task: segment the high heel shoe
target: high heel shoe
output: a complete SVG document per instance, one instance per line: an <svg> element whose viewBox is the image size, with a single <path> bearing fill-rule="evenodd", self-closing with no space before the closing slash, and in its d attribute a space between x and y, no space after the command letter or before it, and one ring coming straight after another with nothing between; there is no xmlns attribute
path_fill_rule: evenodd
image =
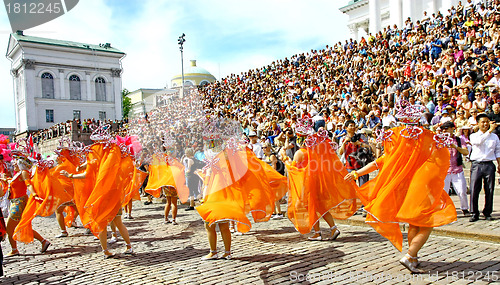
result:
<svg viewBox="0 0 500 285"><path fill-rule="evenodd" d="M412 262L411 259L416 259L408 254L406 254L399 262L408 269L411 273L416 274L420 274L424 272L422 271L416 267L416 262Z"/></svg>
<svg viewBox="0 0 500 285"><path fill-rule="evenodd" d="M340 235L340 231L338 230L337 226L334 226L330 228L331 232L329 240L336 240L339 235Z"/></svg>
<svg viewBox="0 0 500 285"><path fill-rule="evenodd" d="M225 251L224 255L220 257L220 259L224 259L228 260L232 258L231 253L231 251Z"/></svg>
<svg viewBox="0 0 500 285"><path fill-rule="evenodd" d="M320 241L322 240L321 231L313 231L314 235L320 234L316 237L312 236L313 237L308 237L308 240L315 241Z"/></svg>
<svg viewBox="0 0 500 285"><path fill-rule="evenodd" d="M210 254L205 256L201 258L202 261L211 260L217 259L218 257L217 250L210 250L211 256Z"/></svg>

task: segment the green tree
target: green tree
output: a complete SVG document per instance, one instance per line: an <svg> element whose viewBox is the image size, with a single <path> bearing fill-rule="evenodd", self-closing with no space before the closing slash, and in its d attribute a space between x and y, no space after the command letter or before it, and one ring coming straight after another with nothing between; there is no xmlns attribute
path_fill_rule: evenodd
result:
<svg viewBox="0 0 500 285"><path fill-rule="evenodd" d="M131 93L127 88L123 89L121 93L122 93L122 110L123 118L129 118L129 114L132 108L131 98L130 100L130 98L125 95L127 95L130 93Z"/></svg>

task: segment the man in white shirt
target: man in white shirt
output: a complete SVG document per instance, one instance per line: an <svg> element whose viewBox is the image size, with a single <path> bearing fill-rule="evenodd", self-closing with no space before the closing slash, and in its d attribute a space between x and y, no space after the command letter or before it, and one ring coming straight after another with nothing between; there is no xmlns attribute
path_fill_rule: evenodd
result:
<svg viewBox="0 0 500 285"><path fill-rule="evenodd" d="M487 220L494 220L491 216L493 209L493 194L495 183L495 171L500 172L500 139L493 133L496 127L496 123L490 121L489 117L483 113L476 117L479 127L479 131L470 135L470 141L472 148L470 159L472 161L470 182L471 194L471 215L470 222L476 222L479 218L479 207L478 205L479 195L482 188L482 181L485 180L484 186L485 194L485 206L483 210L483 214ZM493 161L496 160L499 165L496 170Z"/></svg>
<svg viewBox="0 0 500 285"><path fill-rule="evenodd" d="M396 126L397 122L394 116L393 115L389 113L389 109L388 108L384 108L382 114L382 124L384 128L391 128Z"/></svg>
<svg viewBox="0 0 500 285"><path fill-rule="evenodd" d="M250 141L249 146L253 151L255 154L257 158L262 159L264 155L261 143L258 142L258 138L256 133L254 132L256 131L250 131L249 136Z"/></svg>

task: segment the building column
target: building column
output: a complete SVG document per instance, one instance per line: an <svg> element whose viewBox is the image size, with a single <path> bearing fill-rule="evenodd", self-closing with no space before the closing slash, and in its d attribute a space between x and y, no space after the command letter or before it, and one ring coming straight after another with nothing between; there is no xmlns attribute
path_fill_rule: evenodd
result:
<svg viewBox="0 0 500 285"><path fill-rule="evenodd" d="M402 28L405 24L405 20L406 21L408 17L413 18L410 20L414 21L413 16L413 5L412 0L402 0Z"/></svg>
<svg viewBox="0 0 500 285"><path fill-rule="evenodd" d="M350 24L352 25L348 25L348 26L350 33L350 37L354 40L358 40L358 29L356 24Z"/></svg>
<svg viewBox="0 0 500 285"><path fill-rule="evenodd" d="M63 99L68 99L65 92L65 78L64 71L63 69L59 69L59 81L60 95L60 99L65 100Z"/></svg>
<svg viewBox="0 0 500 285"><path fill-rule="evenodd" d="M25 87L25 92L24 96L25 100L24 105L25 103L26 116L27 130L36 130L41 128L41 124L45 124L45 121L39 122L37 115L37 106L35 98L37 95L37 90L35 80L35 69L25 65L23 73L23 84ZM45 113L45 109L39 111ZM54 111L54 119L56 115Z"/></svg>
<svg viewBox="0 0 500 285"><path fill-rule="evenodd" d="M448 15L448 9L450 9L453 5L452 0L441 0L441 6L440 10L441 12L444 16Z"/></svg>
<svg viewBox="0 0 500 285"><path fill-rule="evenodd" d="M427 4L427 6L424 6L423 9L425 11L427 11L427 14L430 16L432 16L433 13L438 13L437 0L430 0ZM423 10L422 12L423 15Z"/></svg>
<svg viewBox="0 0 500 285"><path fill-rule="evenodd" d="M375 36L377 32L381 30L381 23L380 4L380 0L370 0L369 3L369 33L370 33L374 36Z"/></svg>
<svg viewBox="0 0 500 285"><path fill-rule="evenodd" d="M358 26L358 34L357 32L358 40L362 39L361 38L361 37L365 37L366 41L367 39L367 27L364 27L365 24L362 24Z"/></svg>
<svg viewBox="0 0 500 285"><path fill-rule="evenodd" d="M112 67L111 71L112 79L112 94L114 101L114 113L115 111L114 118L116 120L121 120L123 115L122 112L122 102L121 93L122 89L121 80L121 74L122 70L120 69L113 69ZM109 117L110 119L112 118L110 113Z"/></svg>
<svg viewBox="0 0 500 285"><path fill-rule="evenodd" d="M86 96L85 100L90 101L95 101L96 99L92 97L96 97L91 95L93 95L91 91L91 79L90 74L89 72L85 72L86 80Z"/></svg>
<svg viewBox="0 0 500 285"><path fill-rule="evenodd" d="M394 24L396 24L398 28L401 28L403 23L402 18L402 4L401 0L390 0L390 17L391 29Z"/></svg>

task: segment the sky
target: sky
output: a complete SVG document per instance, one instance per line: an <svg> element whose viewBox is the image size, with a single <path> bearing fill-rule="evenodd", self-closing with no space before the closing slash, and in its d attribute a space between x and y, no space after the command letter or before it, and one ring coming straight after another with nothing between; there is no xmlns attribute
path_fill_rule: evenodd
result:
<svg viewBox="0 0 500 285"><path fill-rule="evenodd" d="M77 6L58 18L23 32L27 35L93 44L108 43L126 53L126 57L122 60L123 71L122 78L122 87L132 91L142 88L158 88L171 87L170 79L181 72L181 63L179 47L177 41L179 36L185 33L184 54L184 68L188 67L192 59L197 60L197 66L205 68L219 80L232 73L238 74L247 70L264 66L275 60L284 58L299 53L322 48L348 38L349 33L347 27L348 17L340 12L339 8L347 4L347 0L336 1L328 0L189 0L80 0ZM10 73L10 62L5 56L11 29L5 9L0 9L0 41L3 45L4 54L0 61L0 127L15 127L15 109L12 77Z"/></svg>

